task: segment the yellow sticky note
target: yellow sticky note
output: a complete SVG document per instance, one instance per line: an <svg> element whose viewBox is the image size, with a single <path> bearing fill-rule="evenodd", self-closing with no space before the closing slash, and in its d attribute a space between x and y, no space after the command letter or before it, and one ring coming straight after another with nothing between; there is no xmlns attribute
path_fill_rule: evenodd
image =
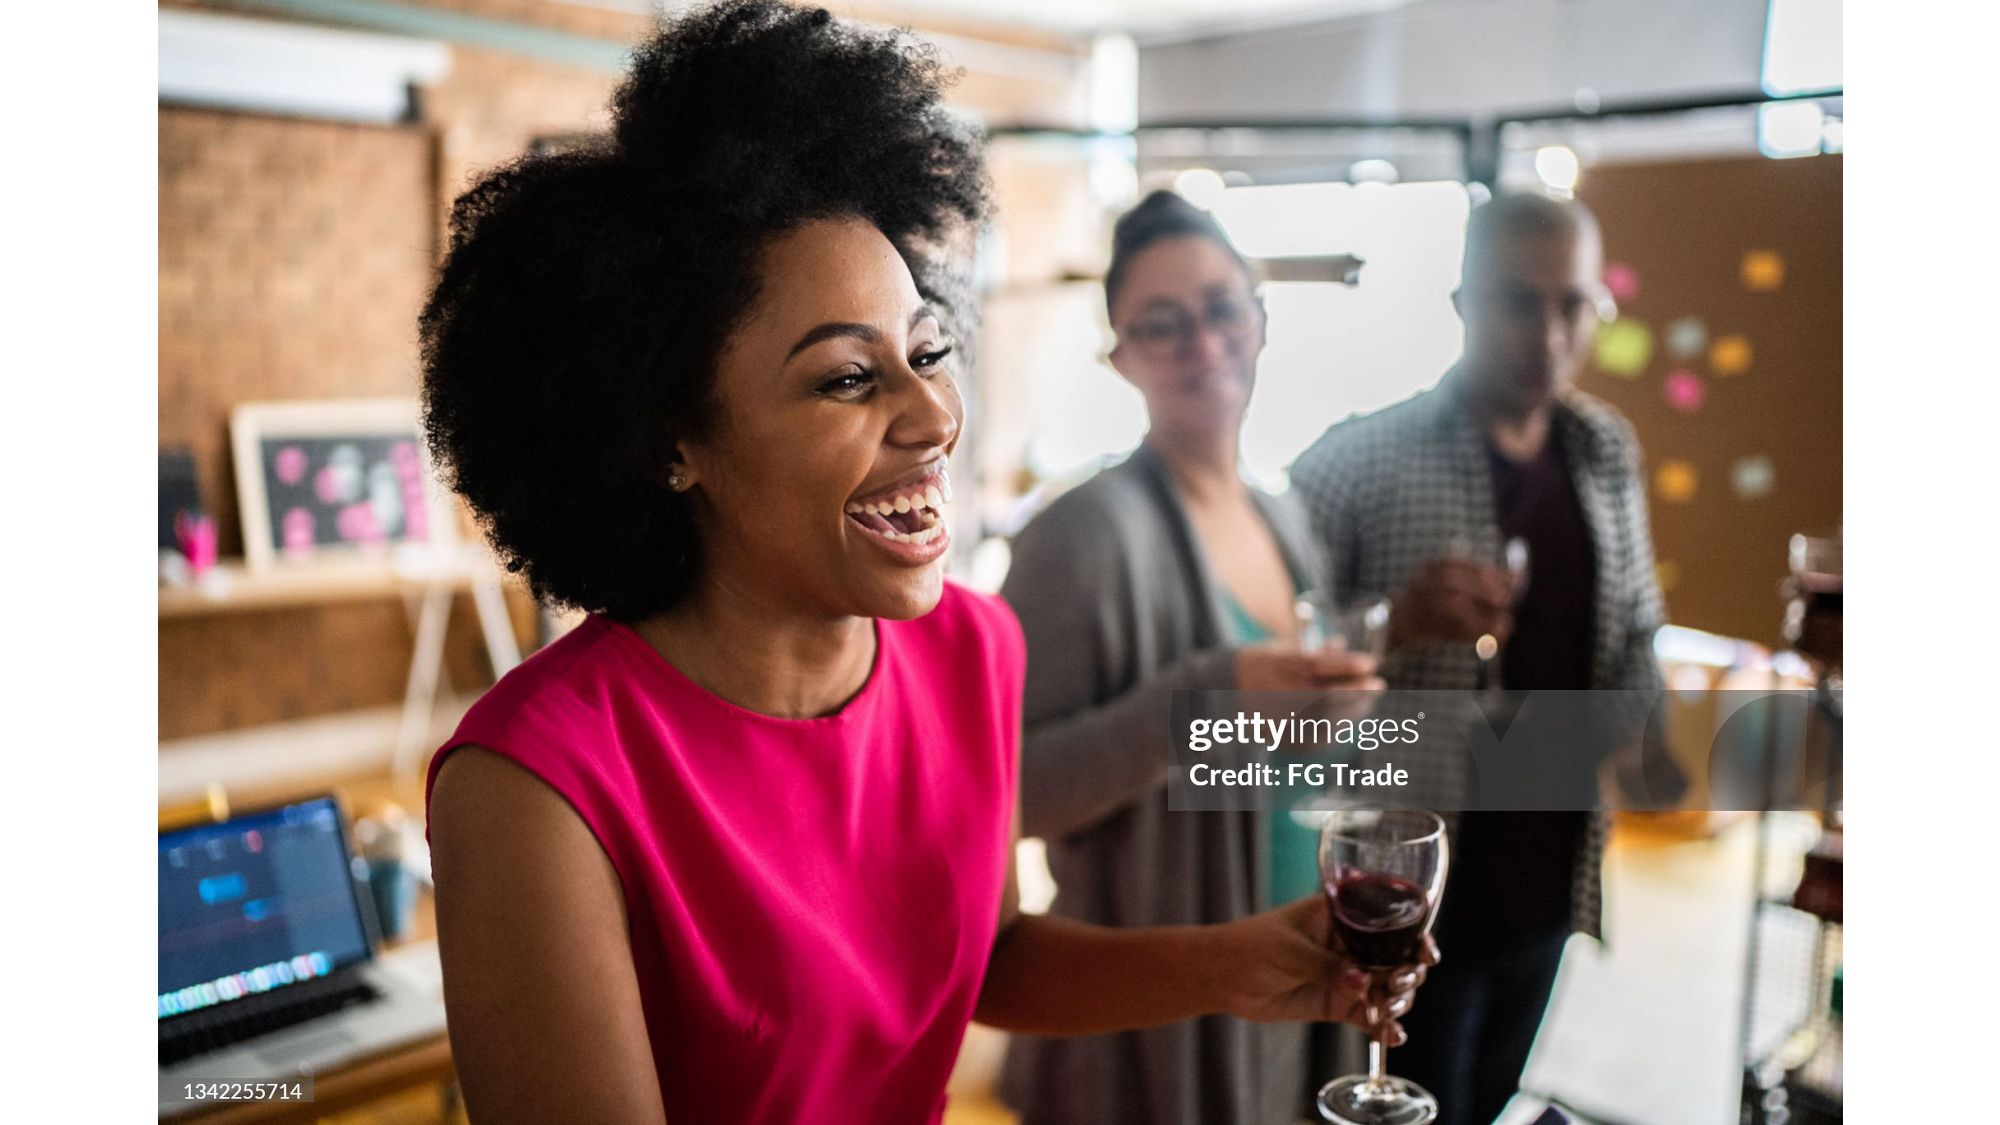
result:
<svg viewBox="0 0 2000 1125"><path fill-rule="evenodd" d="M1697 492L1698 478L1696 470L1693 465L1683 459L1664 460L1656 470L1654 477L1655 490L1663 501L1676 504L1687 503L1693 500Z"/></svg>
<svg viewBox="0 0 2000 1125"><path fill-rule="evenodd" d="M1785 269L1784 260L1778 252L1770 250L1754 250L1744 253L1740 271L1742 282L1746 288L1755 291L1773 291L1782 287Z"/></svg>
<svg viewBox="0 0 2000 1125"><path fill-rule="evenodd" d="M1752 349L1748 338L1741 335L1728 335L1716 339L1710 350L1710 365L1717 376L1730 377L1742 375L1749 369L1752 359Z"/></svg>
<svg viewBox="0 0 2000 1125"><path fill-rule="evenodd" d="M1597 366L1607 374L1625 378L1635 378L1644 370L1651 357L1653 349L1652 333L1645 324L1628 318L1622 318L1603 327L1596 338L1595 357Z"/></svg>
<svg viewBox="0 0 2000 1125"><path fill-rule="evenodd" d="M1677 585L1680 578L1680 567L1677 562L1670 560L1662 560L1656 563L1656 579L1663 592L1669 592Z"/></svg>

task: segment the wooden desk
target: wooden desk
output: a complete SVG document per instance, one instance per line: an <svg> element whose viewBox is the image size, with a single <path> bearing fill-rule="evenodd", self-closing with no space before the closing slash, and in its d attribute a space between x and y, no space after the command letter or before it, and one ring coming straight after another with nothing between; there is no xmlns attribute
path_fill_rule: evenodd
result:
<svg viewBox="0 0 2000 1125"><path fill-rule="evenodd" d="M455 1072L446 1035L442 1034L344 1065L316 1077L314 1101L283 1102L277 1101L218 1104L215 1108L173 1118L172 1122L199 1122L203 1125L235 1125L310 1122L341 1111L353 1109L414 1087L455 1085ZM455 1089L447 1094L448 1104L455 1101Z"/></svg>

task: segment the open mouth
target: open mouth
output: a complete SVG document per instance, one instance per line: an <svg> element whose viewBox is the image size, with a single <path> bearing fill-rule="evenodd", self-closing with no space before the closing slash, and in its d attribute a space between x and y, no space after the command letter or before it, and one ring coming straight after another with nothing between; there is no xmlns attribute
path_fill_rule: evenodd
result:
<svg viewBox="0 0 2000 1125"><path fill-rule="evenodd" d="M944 532L944 509L951 500L949 476L941 469L935 473L866 500L849 502L844 509L848 517L869 531L892 541L917 545L927 544Z"/></svg>

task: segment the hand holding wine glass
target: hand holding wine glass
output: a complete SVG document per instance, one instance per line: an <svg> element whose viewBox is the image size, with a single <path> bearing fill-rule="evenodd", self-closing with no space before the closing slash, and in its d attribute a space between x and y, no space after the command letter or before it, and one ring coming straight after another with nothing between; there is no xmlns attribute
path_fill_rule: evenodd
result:
<svg viewBox="0 0 2000 1125"><path fill-rule="evenodd" d="M1411 962L1386 969L1364 969L1354 964L1330 942L1331 914L1327 897L1315 894L1274 910L1205 929L1222 944L1207 960L1228 970L1222 985L1224 1012L1257 1022L1331 1021L1348 1023L1396 1045L1404 1041L1405 1033L1396 1019L1408 1011L1429 967L1439 960L1435 944L1426 935Z"/></svg>
<svg viewBox="0 0 2000 1125"><path fill-rule="evenodd" d="M1435 956L1428 934L1440 900L1448 863L1448 845L1442 820L1433 813L1401 810L1340 810L1329 814L1321 832L1320 865L1336 944L1354 964L1386 980L1426 951ZM1341 1125L1425 1125L1437 1117L1437 1099L1416 1084L1386 1073L1386 1051L1396 1041L1383 1030L1387 1023L1372 1011L1363 1022L1377 1031L1370 1045L1370 1073L1337 1078L1321 1089L1318 1101L1322 1116Z"/></svg>
<svg viewBox="0 0 2000 1125"><path fill-rule="evenodd" d="M1416 570L1395 597L1389 620L1389 644L1391 648L1438 643L1474 644L1484 635L1503 643L1511 629L1511 614L1515 593L1513 580L1503 566L1484 564L1462 554L1431 559Z"/></svg>

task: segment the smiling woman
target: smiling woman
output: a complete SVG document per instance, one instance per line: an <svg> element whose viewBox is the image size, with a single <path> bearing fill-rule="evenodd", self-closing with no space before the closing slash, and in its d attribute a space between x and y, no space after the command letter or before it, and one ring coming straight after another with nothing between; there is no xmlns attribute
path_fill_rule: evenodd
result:
<svg viewBox="0 0 2000 1125"><path fill-rule="evenodd" d="M524 159L485 178L455 208L451 250L422 321L430 440L499 550L544 599L590 610L585 623L519 666L478 702L432 762L428 806L448 1018L459 1077L474 1122L937 1122L959 1042L974 1016L1003 1028L1061 1034L1144 1027L1220 1011L1266 1021L1405 1011L1419 968L1366 1000L1326 946L1326 907L1317 899L1217 926L1125 931L1019 914L1012 865L1023 665L1021 630L1003 604L945 580L947 466L965 417L952 363L950 269L924 248L949 246L985 213L979 150L941 115L939 67L920 45L767 0L738 0L683 15L642 46L616 100L614 140L596 150Z"/></svg>

